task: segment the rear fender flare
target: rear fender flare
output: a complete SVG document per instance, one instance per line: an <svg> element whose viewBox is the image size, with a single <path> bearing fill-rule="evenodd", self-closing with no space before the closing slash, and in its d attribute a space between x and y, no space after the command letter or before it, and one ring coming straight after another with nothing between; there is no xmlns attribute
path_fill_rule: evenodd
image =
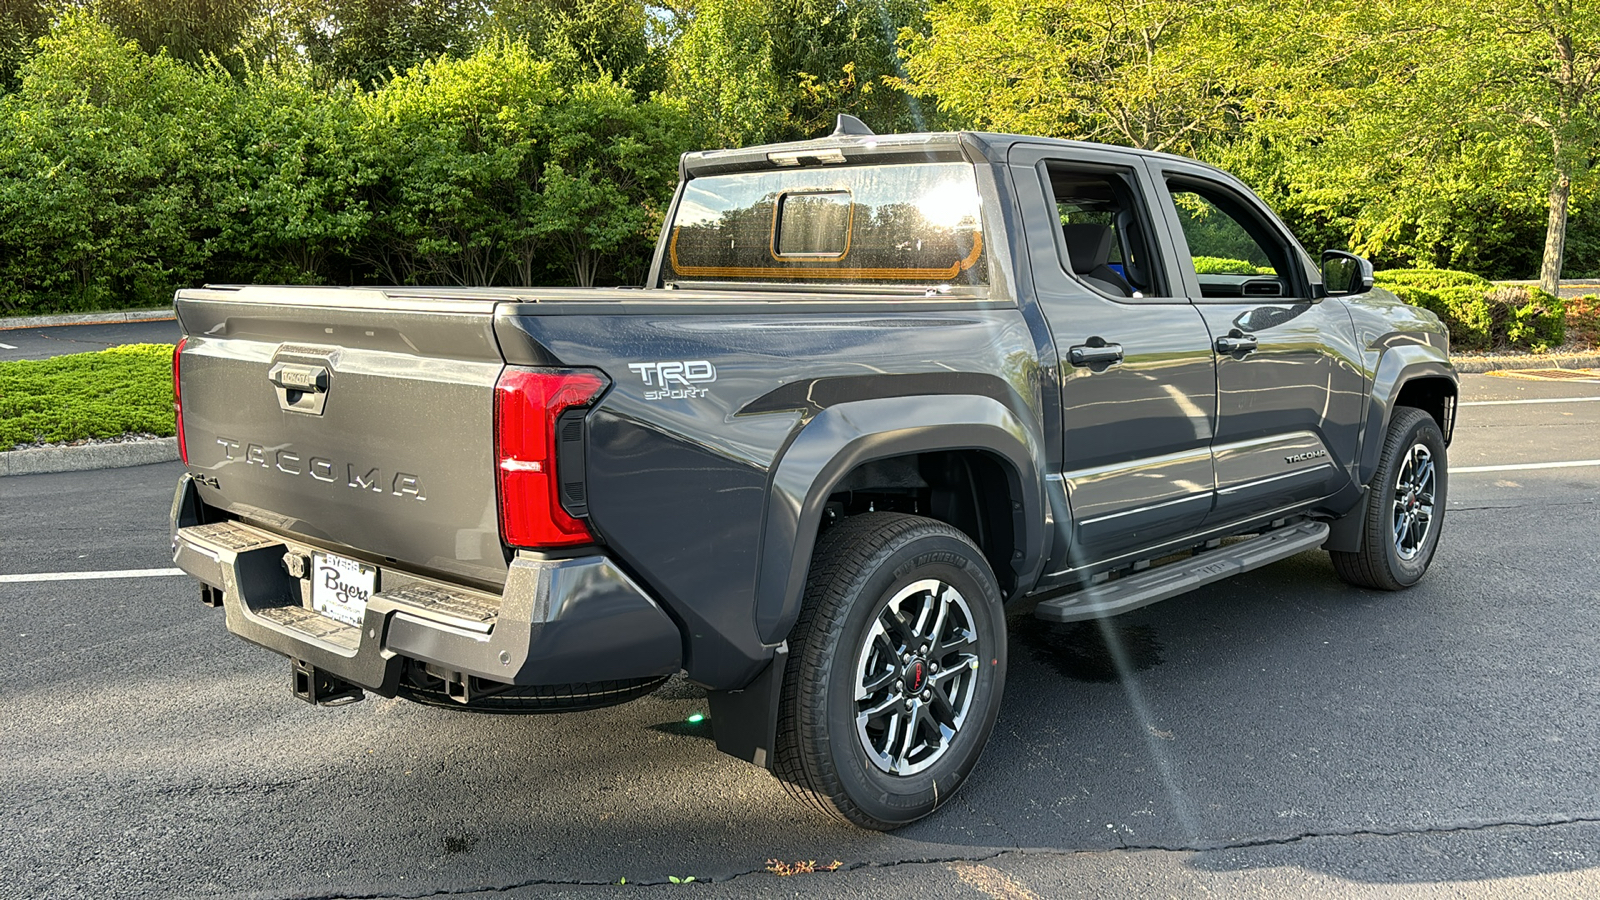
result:
<svg viewBox="0 0 1600 900"><path fill-rule="evenodd" d="M850 401L825 408L793 439L773 470L764 527L755 608L755 625L764 644L783 642L798 617L813 549L827 500L836 485L856 466L872 460L925 452L972 449L986 451L1000 460L1009 477L1014 502L1014 546L1011 563L1020 589L1032 585L1044 563L1045 551L1043 481L1037 464L1044 452L1042 441L1024 421L994 398L975 395L932 395Z"/></svg>

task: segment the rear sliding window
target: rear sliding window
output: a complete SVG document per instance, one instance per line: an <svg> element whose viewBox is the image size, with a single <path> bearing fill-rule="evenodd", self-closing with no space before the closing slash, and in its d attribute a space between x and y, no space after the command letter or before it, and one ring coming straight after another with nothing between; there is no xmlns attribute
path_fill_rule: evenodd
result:
<svg viewBox="0 0 1600 900"><path fill-rule="evenodd" d="M688 181L670 236L664 278L667 283L748 282L984 285L988 282L982 243L979 197L971 164L957 162L777 170L702 177Z"/></svg>

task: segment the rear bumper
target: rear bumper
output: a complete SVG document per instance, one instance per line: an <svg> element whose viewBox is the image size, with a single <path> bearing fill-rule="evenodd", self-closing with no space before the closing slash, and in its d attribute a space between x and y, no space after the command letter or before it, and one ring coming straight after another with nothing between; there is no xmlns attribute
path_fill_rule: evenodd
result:
<svg viewBox="0 0 1600 900"><path fill-rule="evenodd" d="M240 637L387 697L395 693L405 660L417 660L450 672L503 684L542 685L596 682L676 674L681 668L682 638L678 627L644 591L603 555L553 560L520 557L512 562L503 593L497 595L418 577L384 566L360 627L342 624L308 608L309 583L291 574L285 557L308 556L315 548L267 530L236 522L197 524L198 503L191 477L181 478L173 506L173 558L176 565L219 593L229 630Z"/></svg>

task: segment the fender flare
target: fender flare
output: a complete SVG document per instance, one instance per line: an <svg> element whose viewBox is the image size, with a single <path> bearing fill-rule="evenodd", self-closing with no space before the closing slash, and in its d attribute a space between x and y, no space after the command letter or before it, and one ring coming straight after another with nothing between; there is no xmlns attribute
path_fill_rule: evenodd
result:
<svg viewBox="0 0 1600 900"><path fill-rule="evenodd" d="M763 530L754 609L756 630L765 644L782 642L798 618L811 559L826 501L835 486L856 466L872 460L917 453L968 449L989 452L1004 465L1016 502L1012 565L1021 586L1032 585L1044 563L1048 536L1039 523L1045 522L1043 479L1038 467L1044 451L1042 439L1022 419L993 397L974 395L936 395L870 399L841 403L822 410L793 439L773 469Z"/></svg>
<svg viewBox="0 0 1600 900"><path fill-rule="evenodd" d="M1386 348L1373 375L1356 481L1362 485L1368 484L1376 470L1383 443L1399 393L1406 384L1421 378L1436 377L1446 379L1453 385L1459 385L1458 375L1446 356L1429 344L1400 344Z"/></svg>
<svg viewBox="0 0 1600 900"><path fill-rule="evenodd" d="M1373 377L1357 468L1357 484L1361 493L1360 499L1353 508L1331 523L1330 535L1322 546L1329 551L1357 552L1361 546L1367 511L1373 492L1369 489L1399 394L1406 384L1421 378L1443 378L1458 386L1460 380L1448 359L1431 346L1404 344L1387 348Z"/></svg>

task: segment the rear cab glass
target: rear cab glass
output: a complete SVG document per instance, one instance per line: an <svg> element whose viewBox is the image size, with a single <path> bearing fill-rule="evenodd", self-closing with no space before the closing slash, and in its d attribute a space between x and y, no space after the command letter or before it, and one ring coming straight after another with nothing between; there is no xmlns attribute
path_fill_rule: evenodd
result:
<svg viewBox="0 0 1600 900"><path fill-rule="evenodd" d="M945 286L981 289L988 284L980 201L973 165L963 162L925 162L756 171L702 176L686 182L668 238L662 279L664 286L706 287L759 284L877 285L925 288Z"/></svg>

